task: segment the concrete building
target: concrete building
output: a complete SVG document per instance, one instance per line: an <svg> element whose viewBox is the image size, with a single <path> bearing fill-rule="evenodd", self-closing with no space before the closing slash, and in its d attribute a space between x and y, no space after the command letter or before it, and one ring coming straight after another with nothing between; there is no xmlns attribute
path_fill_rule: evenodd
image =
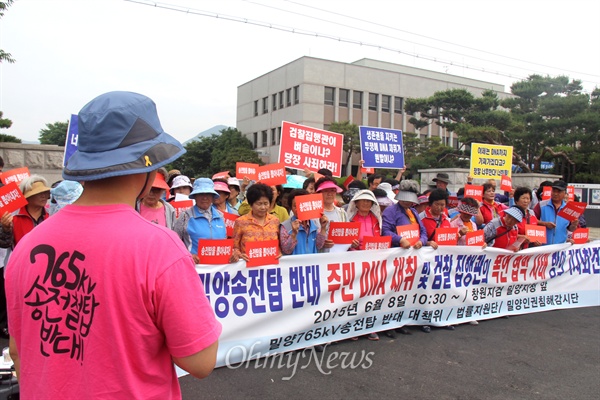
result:
<svg viewBox="0 0 600 400"><path fill-rule="evenodd" d="M364 59L351 63L345 63L309 57L302 57L263 75L238 87L237 108L237 128L252 141L257 152L266 163L278 162L282 120L327 130L332 122L350 121L354 124L386 128L400 129L404 132L415 132L415 128L408 121L410 117L404 113L403 104L405 99L428 97L439 91L458 88L465 89L479 97L484 90L490 89L498 93L501 98L509 96L503 85L370 59ZM446 145L458 147L457 136L434 124L420 131L421 138L439 136Z"/></svg>

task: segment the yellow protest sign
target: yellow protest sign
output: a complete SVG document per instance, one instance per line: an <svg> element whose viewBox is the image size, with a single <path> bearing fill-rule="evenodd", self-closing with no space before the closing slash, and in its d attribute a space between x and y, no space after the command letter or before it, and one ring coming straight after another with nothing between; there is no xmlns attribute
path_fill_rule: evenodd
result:
<svg viewBox="0 0 600 400"><path fill-rule="evenodd" d="M483 178L500 179L502 175L511 176L513 146L507 146L495 145L476 143L471 143L470 175L474 178Z"/></svg>

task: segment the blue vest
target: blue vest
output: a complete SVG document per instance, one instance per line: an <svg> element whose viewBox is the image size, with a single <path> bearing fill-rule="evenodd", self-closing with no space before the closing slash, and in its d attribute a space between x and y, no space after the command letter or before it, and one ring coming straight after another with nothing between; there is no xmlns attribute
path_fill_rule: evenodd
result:
<svg viewBox="0 0 600 400"><path fill-rule="evenodd" d="M540 221L552 222L557 226L553 229L547 229L547 245L565 243L567 239L567 229L570 224L568 220L556 215L561 209L565 207L566 203L564 200L558 210L556 210L550 199L540 203L540 212L541 210Z"/></svg>
<svg viewBox="0 0 600 400"><path fill-rule="evenodd" d="M316 242L317 235L321 225L313 220L309 220L309 232L305 231L302 225L300 225L298 232L296 236L297 243L291 255L302 254L311 254L318 253ZM297 219L294 215L291 218L283 222L282 225L291 236L292 233L292 222Z"/></svg>
<svg viewBox="0 0 600 400"><path fill-rule="evenodd" d="M193 206L193 217L189 219L187 229L189 235L191 240L191 248L190 252L193 254L198 254L198 239L226 239L226 229L223 215L215 206L211 206L212 219L209 223L208 219L197 209L197 206Z"/></svg>

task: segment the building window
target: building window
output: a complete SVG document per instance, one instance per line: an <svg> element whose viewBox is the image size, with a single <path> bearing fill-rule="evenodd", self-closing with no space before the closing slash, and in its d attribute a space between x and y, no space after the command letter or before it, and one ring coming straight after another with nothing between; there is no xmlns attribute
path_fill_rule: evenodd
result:
<svg viewBox="0 0 600 400"><path fill-rule="evenodd" d="M299 86L295 86L293 89L294 100L294 104L299 104Z"/></svg>
<svg viewBox="0 0 600 400"><path fill-rule="evenodd" d="M335 101L335 88L331 87L325 87L324 101L325 105L334 105Z"/></svg>
<svg viewBox="0 0 600 400"><path fill-rule="evenodd" d="M268 97L264 97L262 100L263 115L264 114L268 113Z"/></svg>
<svg viewBox="0 0 600 400"><path fill-rule="evenodd" d="M342 107L348 107L349 99L349 90L347 89L339 89L339 106Z"/></svg>
<svg viewBox="0 0 600 400"><path fill-rule="evenodd" d="M268 145L268 134L267 130L263 130L262 133L262 146L260 147L267 147Z"/></svg>
<svg viewBox="0 0 600 400"><path fill-rule="evenodd" d="M382 112L390 112L390 106L391 96L387 95L382 95Z"/></svg>
<svg viewBox="0 0 600 400"><path fill-rule="evenodd" d="M284 108L284 92L282 91L280 92L279 93L279 107L280 109Z"/></svg>
<svg viewBox="0 0 600 400"><path fill-rule="evenodd" d="M403 111L403 98L399 97L394 97L394 113L399 113L400 115Z"/></svg>
<svg viewBox="0 0 600 400"><path fill-rule="evenodd" d="M353 94L353 108L358 109L362 109L362 97L363 93L358 91L354 91Z"/></svg>
<svg viewBox="0 0 600 400"><path fill-rule="evenodd" d="M275 144L280 144L281 140L281 129L282 129L281 127L277 127L277 143Z"/></svg>
<svg viewBox="0 0 600 400"><path fill-rule="evenodd" d="M378 103L378 94L374 93L369 93L369 110L377 111Z"/></svg>
<svg viewBox="0 0 600 400"><path fill-rule="evenodd" d="M254 116L258 116L258 100L255 100L254 103Z"/></svg>
<svg viewBox="0 0 600 400"><path fill-rule="evenodd" d="M291 89L286 89L286 106L289 107L291 106Z"/></svg>
<svg viewBox="0 0 600 400"><path fill-rule="evenodd" d="M277 139L276 134L276 130L277 129L273 128L271 130L271 145L274 146L277 144L276 141Z"/></svg>
<svg viewBox="0 0 600 400"><path fill-rule="evenodd" d="M272 97L272 107L273 111L277 110L277 94L273 94Z"/></svg>
<svg viewBox="0 0 600 400"><path fill-rule="evenodd" d="M258 136L258 132L254 132L253 135L253 149L256 149L257 148Z"/></svg>

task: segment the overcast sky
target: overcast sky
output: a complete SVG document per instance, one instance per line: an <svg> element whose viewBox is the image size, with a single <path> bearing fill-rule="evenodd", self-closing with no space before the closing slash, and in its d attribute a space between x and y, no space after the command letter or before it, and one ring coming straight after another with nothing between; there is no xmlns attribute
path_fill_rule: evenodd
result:
<svg viewBox="0 0 600 400"><path fill-rule="evenodd" d="M436 0L342 1L286 0L167 0L158 7L122 0L16 0L0 21L0 46L18 61L14 64L0 64L0 110L14 123L10 129L1 131L28 141L35 141L47 122L65 121L96 95L113 90L129 90L147 95L156 101L163 128L182 142L217 124L236 126L236 87L304 55L349 63L366 57L503 84L508 92L512 83L535 73L554 76L562 74L583 81L587 92L600 85L600 0L545 1L525 0L482 1ZM309 32L341 39L335 40L287 32L291 30Z"/></svg>

